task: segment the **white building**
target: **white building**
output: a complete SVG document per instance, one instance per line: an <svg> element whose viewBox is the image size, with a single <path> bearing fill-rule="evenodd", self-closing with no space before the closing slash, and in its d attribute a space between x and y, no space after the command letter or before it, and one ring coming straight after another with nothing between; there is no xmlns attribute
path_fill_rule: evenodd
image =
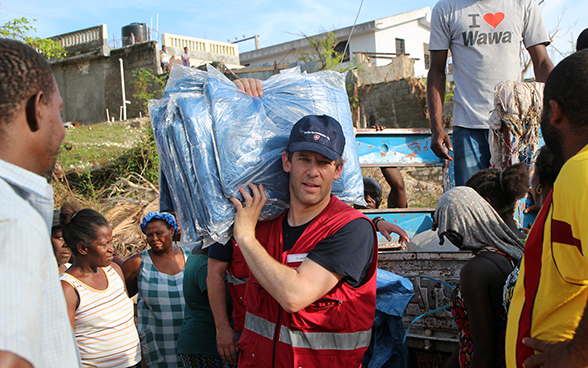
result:
<svg viewBox="0 0 588 368"><path fill-rule="evenodd" d="M373 66L383 66L390 63L390 59L396 55L405 54L415 60L415 76L426 76L429 68L429 55L428 46L430 35L430 7L416 10L356 25L347 50L360 61L364 55L371 59ZM242 65L254 66L263 65L272 65L276 63L289 63L296 62L299 57L296 51L311 50L307 40L304 38L293 41L251 51L240 54L240 61ZM331 31L337 36L338 43L337 50L343 51L353 27L348 27Z"/></svg>
<svg viewBox="0 0 588 368"><path fill-rule="evenodd" d="M199 66L206 63L211 63L215 61L222 62L229 68L240 68L239 57L239 52L237 44L203 39L166 33L163 33L161 37L162 45L166 46L168 56L173 56L181 62L181 56L184 52L184 47L187 47L191 66Z"/></svg>

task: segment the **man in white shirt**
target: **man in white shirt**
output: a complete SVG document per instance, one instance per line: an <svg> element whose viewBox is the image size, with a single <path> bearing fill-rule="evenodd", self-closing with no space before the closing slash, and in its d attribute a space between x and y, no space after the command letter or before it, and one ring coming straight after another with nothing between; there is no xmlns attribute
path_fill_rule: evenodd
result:
<svg viewBox="0 0 588 368"><path fill-rule="evenodd" d="M62 101L49 65L45 59L30 47L19 42L0 38L0 327L0 367L81 367L73 333L67 313L65 301L56 270L56 260L53 254L50 239L53 211L53 188L48 184L65 132L61 117Z"/></svg>
<svg viewBox="0 0 588 368"><path fill-rule="evenodd" d="M545 49L550 40L542 20L540 11L535 0L494 0L490 1L472 0L440 0L433 10L431 18L431 34L429 46L431 57L431 66L427 81L427 96L432 137L431 148L439 158L455 161L455 185L463 185L476 172L489 166L490 154L488 139L490 112L493 108L494 88L499 82L506 80L520 81L521 77L520 55L521 41L527 49L532 59L535 77L538 82L544 82L553 67ZM453 134L451 142L442 125L442 110L445 93L445 69L449 50L451 51L455 89L453 100ZM446 150L455 150L453 159Z"/></svg>

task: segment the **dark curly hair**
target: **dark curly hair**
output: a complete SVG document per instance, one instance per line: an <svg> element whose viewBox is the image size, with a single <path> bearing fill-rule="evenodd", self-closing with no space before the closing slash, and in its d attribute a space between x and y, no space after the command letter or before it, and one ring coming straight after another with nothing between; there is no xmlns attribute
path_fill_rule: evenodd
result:
<svg viewBox="0 0 588 368"><path fill-rule="evenodd" d="M529 173L524 163L519 163L508 167L503 171L496 168L490 168L481 170L475 174L466 182L466 186L473 188L481 196L490 200L493 207L498 214L503 214L514 210L517 201L525 196L528 191L529 185Z"/></svg>
<svg viewBox="0 0 588 368"><path fill-rule="evenodd" d="M0 38L0 133L11 120L14 114L18 112L31 97L41 91L47 95L46 104L50 101L52 95L56 90L51 69L45 58L29 46L17 41L3 38Z"/></svg>
<svg viewBox="0 0 588 368"><path fill-rule="evenodd" d="M584 29L580 34L577 39L576 46L577 51L580 51L584 49L588 48L588 28L586 29Z"/></svg>
<svg viewBox="0 0 588 368"><path fill-rule="evenodd" d="M60 221L62 228L62 235L65 242L75 255L79 254L76 246L80 243L87 244L96 239L96 230L103 226L109 226L109 223L104 216L94 210L88 208L82 209L78 202L72 201L63 203L61 208Z"/></svg>
<svg viewBox="0 0 588 368"><path fill-rule="evenodd" d="M555 181L563 164L562 160L555 157L551 151L547 146L542 146L538 152L535 163L535 175L538 175L539 182L543 187L547 186L552 188Z"/></svg>
<svg viewBox="0 0 588 368"><path fill-rule="evenodd" d="M575 130L584 132L588 127L588 105L586 97L588 94L588 49L584 49L576 52L570 55L558 63L556 67L550 72L546 81L544 91L542 115L547 116L551 113L551 107L549 101L554 100L558 102L570 124Z"/></svg>

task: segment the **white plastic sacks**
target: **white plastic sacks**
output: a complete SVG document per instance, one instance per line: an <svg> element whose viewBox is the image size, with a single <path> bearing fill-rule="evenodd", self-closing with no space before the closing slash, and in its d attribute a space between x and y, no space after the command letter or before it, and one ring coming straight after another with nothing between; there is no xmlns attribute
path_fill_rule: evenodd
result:
<svg viewBox="0 0 588 368"><path fill-rule="evenodd" d="M333 182L332 193L344 202L363 205L363 185L345 83L345 74L331 71L309 74L301 73L298 68L288 70L261 82L265 94L258 98L247 96L222 74L209 65L207 72L174 65L162 100L150 100L149 110L160 161L160 174L161 209L174 208L182 230L184 242L204 239L205 246L215 242L225 243L231 238L235 209L229 198L233 196L242 199L237 189L250 183L264 185L268 198L260 217L261 221L275 218L288 208L288 174L282 170L281 156L286 147L292 127L302 116L327 114L341 123L346 140L343 171L339 179Z"/></svg>

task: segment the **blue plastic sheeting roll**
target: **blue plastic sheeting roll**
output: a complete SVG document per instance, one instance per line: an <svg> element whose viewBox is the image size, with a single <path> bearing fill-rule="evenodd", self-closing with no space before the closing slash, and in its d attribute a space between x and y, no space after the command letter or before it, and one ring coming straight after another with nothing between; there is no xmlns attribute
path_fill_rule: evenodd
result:
<svg viewBox="0 0 588 368"><path fill-rule="evenodd" d="M376 310L370 345L363 358L363 366L369 368L408 368L408 348L403 343L404 328L402 318L405 309L413 295L413 284L407 279L385 270L377 269L377 278Z"/></svg>
<svg viewBox="0 0 588 368"><path fill-rule="evenodd" d="M289 207L288 174L283 171L281 157L286 147L292 126L302 117L310 114L329 115L341 123L346 140L343 158L345 162L341 176L333 185L332 193L347 203L363 204L363 184L345 85L345 74L334 72L323 72L311 74L301 74L299 69L291 69L262 82L265 96L258 98L249 97L215 69L209 66L208 72L174 65L162 100L149 102L150 114L160 160L161 177L160 182L161 206L175 208L185 241L205 240L205 245L214 242L226 243L232 234L235 208L228 198L234 196L241 198L238 188L251 183L264 185L269 200L261 212L260 221L275 218Z"/></svg>

